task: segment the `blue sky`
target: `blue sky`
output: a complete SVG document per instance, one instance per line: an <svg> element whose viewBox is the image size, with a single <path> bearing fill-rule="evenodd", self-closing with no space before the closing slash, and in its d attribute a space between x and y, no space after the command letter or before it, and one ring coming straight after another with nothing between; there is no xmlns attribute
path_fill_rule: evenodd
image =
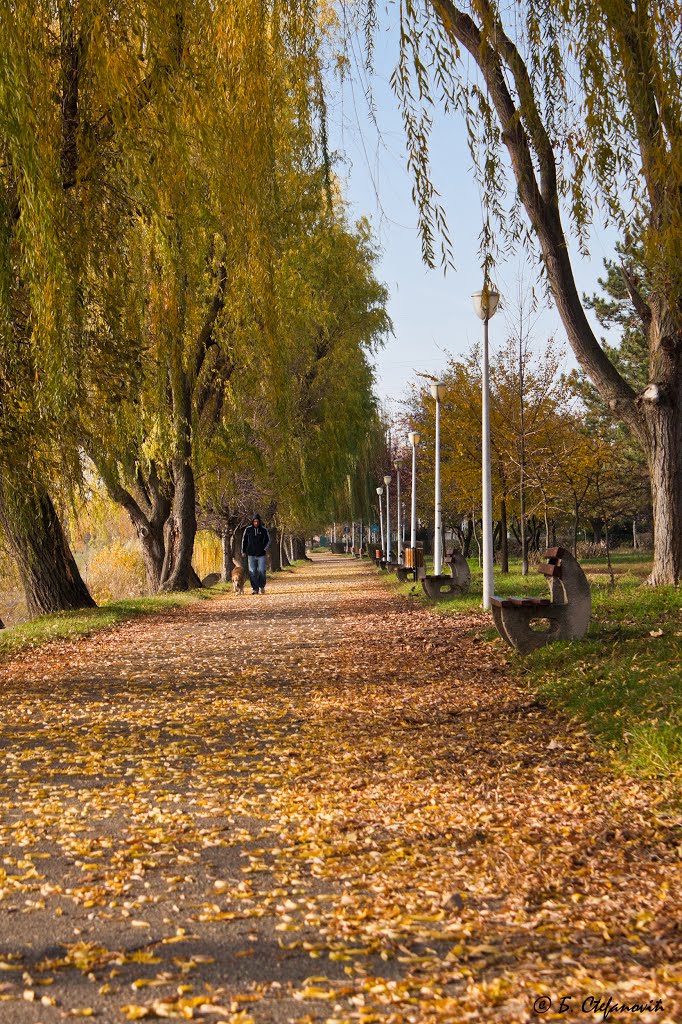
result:
<svg viewBox="0 0 682 1024"><path fill-rule="evenodd" d="M416 213L411 196L411 179L406 168L404 135L397 101L388 81L397 57L397 45L394 35L383 32L377 43L375 73L370 82L380 132L372 121L366 99L362 72L357 67L341 89L337 84L329 99L329 141L340 157L335 169L345 184L345 194L354 216L368 215L383 255L376 271L390 291L389 311L396 331L377 358L377 391L390 408L405 392L416 371L437 375L447 362L448 353L463 354L480 335L480 323L473 313L471 294L483 285L478 244L482 223L481 200L471 166L464 125L456 115L439 117L435 122L431 151L433 178L446 209L457 269L453 271L428 270L422 261ZM591 259L575 256L574 269L580 290L590 292L596 289L604 258L613 254L614 235L596 226L591 237ZM495 280L502 295L513 293L520 269L525 280L533 284L533 269L526 254L520 253L497 269ZM556 311L548 306L542 312L536 337L538 346L552 332L565 344L565 337ZM500 314L491 323L491 342L505 332L504 317ZM567 343L567 366L575 365Z"/></svg>

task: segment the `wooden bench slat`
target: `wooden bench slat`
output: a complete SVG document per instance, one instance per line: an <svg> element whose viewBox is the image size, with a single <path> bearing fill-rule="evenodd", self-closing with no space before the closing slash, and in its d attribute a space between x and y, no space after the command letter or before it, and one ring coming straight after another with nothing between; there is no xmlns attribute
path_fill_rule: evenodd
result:
<svg viewBox="0 0 682 1024"><path fill-rule="evenodd" d="M551 563L538 566L538 572L547 576L560 578L562 575L562 568L560 564Z"/></svg>
<svg viewBox="0 0 682 1024"><path fill-rule="evenodd" d="M549 548L544 551L542 557L549 559L561 559L566 553L565 549L561 547L555 547L553 548Z"/></svg>

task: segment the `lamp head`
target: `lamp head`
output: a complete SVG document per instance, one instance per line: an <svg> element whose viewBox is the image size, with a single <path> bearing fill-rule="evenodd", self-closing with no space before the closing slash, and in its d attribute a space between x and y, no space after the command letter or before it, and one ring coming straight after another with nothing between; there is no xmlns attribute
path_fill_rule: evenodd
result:
<svg viewBox="0 0 682 1024"><path fill-rule="evenodd" d="M435 382L430 384L430 389L432 397L437 401L441 400L444 396L445 392L445 384L442 382Z"/></svg>
<svg viewBox="0 0 682 1024"><path fill-rule="evenodd" d="M416 431L412 431L408 433L408 439L411 445L414 447L418 446L421 440L421 436L420 432Z"/></svg>
<svg viewBox="0 0 682 1024"><path fill-rule="evenodd" d="M383 488L382 486L378 486L376 489L376 491L377 495L382 496L383 492Z"/></svg>
<svg viewBox="0 0 682 1024"><path fill-rule="evenodd" d="M403 458L399 456L397 457L396 457L393 464L395 469L399 472L401 467L402 467L403 462Z"/></svg>
<svg viewBox="0 0 682 1024"><path fill-rule="evenodd" d="M391 475L386 474L388 475L384 475L383 479L386 486L390 485L392 479Z"/></svg>
<svg viewBox="0 0 682 1024"><path fill-rule="evenodd" d="M474 293L472 297L475 313L483 321L491 319L497 310L500 299L500 295L494 287L494 286L486 284L483 290Z"/></svg>

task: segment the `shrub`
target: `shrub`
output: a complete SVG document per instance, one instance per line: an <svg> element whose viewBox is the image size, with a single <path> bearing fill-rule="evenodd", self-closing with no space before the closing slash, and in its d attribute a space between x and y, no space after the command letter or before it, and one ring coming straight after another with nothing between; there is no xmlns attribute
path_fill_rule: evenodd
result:
<svg viewBox="0 0 682 1024"><path fill-rule="evenodd" d="M587 559L606 558L606 545L604 541L598 542L579 541L577 548L577 554L578 560ZM612 547L611 551L612 555L614 550Z"/></svg>
<svg viewBox="0 0 682 1024"><path fill-rule="evenodd" d="M87 584L93 597L97 602L141 596L146 593L146 577L143 558L138 549L132 544L114 540L109 544L97 550L92 557L86 570Z"/></svg>
<svg viewBox="0 0 682 1024"><path fill-rule="evenodd" d="M196 533L192 563L195 570L201 579L214 572L220 573L222 569L222 547L221 540L213 531L203 530Z"/></svg>

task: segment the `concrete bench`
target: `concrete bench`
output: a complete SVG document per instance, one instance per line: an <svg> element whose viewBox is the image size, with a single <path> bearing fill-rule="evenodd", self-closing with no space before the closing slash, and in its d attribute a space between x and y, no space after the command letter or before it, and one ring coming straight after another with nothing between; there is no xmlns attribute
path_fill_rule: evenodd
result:
<svg viewBox="0 0 682 1024"><path fill-rule="evenodd" d="M451 575L444 574L422 577L422 587L428 597L436 600L461 595L469 591L471 582L471 574L467 561L462 554L455 552L445 561L450 567Z"/></svg>
<svg viewBox="0 0 682 1024"><path fill-rule="evenodd" d="M591 614L591 590L583 570L572 554L561 547L545 550L543 557L547 559L547 563L538 567L538 571L546 577L550 593L550 598L518 597L492 597L492 611L495 625L503 639L523 655L556 640L570 640L582 638L588 630Z"/></svg>

